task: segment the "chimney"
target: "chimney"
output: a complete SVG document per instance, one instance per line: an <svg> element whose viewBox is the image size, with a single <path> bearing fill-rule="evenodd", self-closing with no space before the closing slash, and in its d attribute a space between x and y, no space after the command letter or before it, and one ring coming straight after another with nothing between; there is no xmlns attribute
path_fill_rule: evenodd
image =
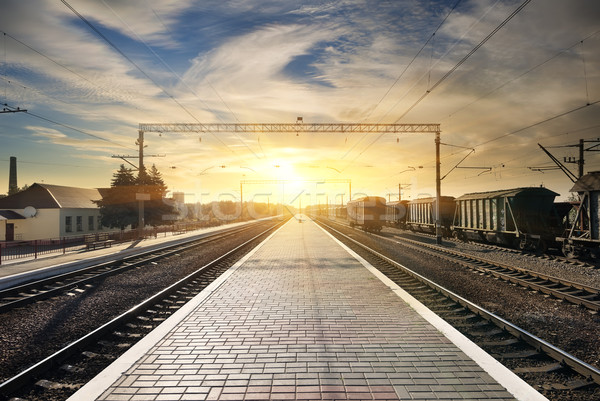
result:
<svg viewBox="0 0 600 401"><path fill-rule="evenodd" d="M15 193L18 191L17 178L17 161L16 157L12 156L10 158L9 183L8 194L10 195Z"/></svg>

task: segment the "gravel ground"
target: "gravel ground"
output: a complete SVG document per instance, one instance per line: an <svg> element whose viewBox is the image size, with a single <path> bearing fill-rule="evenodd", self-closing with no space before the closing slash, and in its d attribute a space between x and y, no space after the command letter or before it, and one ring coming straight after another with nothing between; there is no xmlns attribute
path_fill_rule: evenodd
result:
<svg viewBox="0 0 600 401"><path fill-rule="evenodd" d="M472 254L476 256L529 269L536 272L591 286L596 288L600 288L600 269L584 265L576 262L570 263L566 263L558 259L553 260L547 257L538 257L528 254L524 254L511 249L501 250L487 247L471 242L466 243L457 241L443 240L444 246L463 252ZM435 243L435 239L431 237L419 235L385 227L382 232L383 235L399 235L408 238L419 240L424 240L431 243Z"/></svg>
<svg viewBox="0 0 600 401"><path fill-rule="evenodd" d="M585 309L493 278L461 267L453 263L419 253L401 245L355 229L342 229L346 234L448 289L558 347L596 367L600 367L600 316ZM473 244L450 243L449 245L463 251L483 254L488 258L525 267L535 266L535 271L574 281L586 282L589 286L591 281L599 280L600 273L597 269L593 269L540 259L532 256L509 253L505 251L486 249ZM551 399L564 399L583 400L600 399L600 391L595 390L592 399L585 395L561 395L555 398L550 394L544 394Z"/></svg>
<svg viewBox="0 0 600 401"><path fill-rule="evenodd" d="M125 273L105 278L102 282L95 282L93 287L88 287L84 292L73 295L63 295L2 314L0 321L0 383L54 352L76 339L115 317L162 289L184 277L232 248L244 242L265 229L266 223L248 231L230 238L226 242L222 241L191 251L182 252L179 256L173 256L156 263L136 268Z"/></svg>
<svg viewBox="0 0 600 401"><path fill-rule="evenodd" d="M460 267L454 264L411 252L397 244L383 242L375 237L369 236L373 246L385 251L386 255L392 255L405 266L431 279L439 284L561 348L592 365L600 367L600 315L572 304L548 297L543 294L528 290ZM600 270L540 259L535 257L479 247L475 244L452 243L447 244L462 251L483 255L487 258L528 268L546 274L591 285L596 281L600 282Z"/></svg>

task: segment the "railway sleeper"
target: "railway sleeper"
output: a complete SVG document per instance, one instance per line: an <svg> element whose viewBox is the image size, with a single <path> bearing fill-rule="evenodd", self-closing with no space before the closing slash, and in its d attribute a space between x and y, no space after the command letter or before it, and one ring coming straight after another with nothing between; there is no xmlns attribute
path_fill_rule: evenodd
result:
<svg viewBox="0 0 600 401"><path fill-rule="evenodd" d="M537 350L527 349L528 350L523 350L514 352L510 352L498 354L492 354L493 357L497 359L522 359L536 357L541 355Z"/></svg>
<svg viewBox="0 0 600 401"><path fill-rule="evenodd" d="M505 333L505 331L501 329L494 326L491 327L491 328L487 330L471 331L469 333L474 336L485 337L492 337L492 336L501 334Z"/></svg>
<svg viewBox="0 0 600 401"><path fill-rule="evenodd" d="M471 321L480 317L474 314L460 315L455 315L453 314L448 316L444 316L444 320L456 321L460 321L462 320L467 321Z"/></svg>
<svg viewBox="0 0 600 401"><path fill-rule="evenodd" d="M600 300L600 296L597 294L590 294L588 295L584 295L578 296L581 298L590 301L596 301Z"/></svg>
<svg viewBox="0 0 600 401"><path fill-rule="evenodd" d="M35 384L35 386L43 388L48 390L65 389L67 388L72 389L76 389L80 387L80 385L78 384L68 384L50 381L49 380L41 379L43 380L38 380Z"/></svg>
<svg viewBox="0 0 600 401"><path fill-rule="evenodd" d="M481 346L494 347L499 347L508 346L512 345L517 344L520 342L519 340L513 337L514 338L509 338L504 340L496 341L484 341L480 342Z"/></svg>
<svg viewBox="0 0 600 401"><path fill-rule="evenodd" d="M518 373L540 373L544 374L547 373L556 372L565 369L565 366L557 362L558 363L553 363L540 366L519 367L514 369L513 372Z"/></svg>
<svg viewBox="0 0 600 401"><path fill-rule="evenodd" d="M493 330L494 326L487 321L482 319L475 322L469 321L457 321L452 323L453 327L463 329L467 331L472 335L479 336L491 336L504 332L500 330L497 332ZM477 330L471 330L475 328L480 329L487 326L493 328L489 331Z"/></svg>
<svg viewBox="0 0 600 401"><path fill-rule="evenodd" d="M567 383L555 383L542 385L541 388L547 391L556 390L565 391L569 391L581 389L595 385L597 385L592 381L579 380L575 380Z"/></svg>

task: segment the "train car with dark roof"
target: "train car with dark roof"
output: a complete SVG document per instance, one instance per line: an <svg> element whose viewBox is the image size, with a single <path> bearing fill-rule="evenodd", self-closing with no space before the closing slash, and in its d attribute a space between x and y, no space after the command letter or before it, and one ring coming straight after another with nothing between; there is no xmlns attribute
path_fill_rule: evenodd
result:
<svg viewBox="0 0 600 401"><path fill-rule="evenodd" d="M348 221L351 227L358 226L366 231L375 232L380 232L385 221L386 210L386 201L384 197L368 196L348 202L346 210Z"/></svg>
<svg viewBox="0 0 600 401"><path fill-rule="evenodd" d="M406 220L406 226L409 230L434 234L436 233L435 221L436 201L436 197L429 197L412 200L408 202L408 212ZM443 235L448 236L450 232L449 230L451 225L455 206L455 198L451 196L440 196L440 223Z"/></svg>
<svg viewBox="0 0 600 401"><path fill-rule="evenodd" d="M461 196L456 199L456 207L452 228L452 235L459 239L483 241L515 247L521 249L532 249L544 252L548 246L555 245L555 240L561 229L561 224L554 205L554 199L558 194L548 189L540 187L528 187L467 194Z"/></svg>
<svg viewBox="0 0 600 401"><path fill-rule="evenodd" d="M403 200L401 201L395 201L387 202L386 206L387 210L385 220L387 225L398 228L405 229L407 216L408 200Z"/></svg>
<svg viewBox="0 0 600 401"><path fill-rule="evenodd" d="M596 259L600 258L600 172L591 172L581 177L575 184L570 192L577 192L579 196L579 201L576 205L575 212L575 217L570 225L563 235L558 238L565 256L575 258L589 258Z"/></svg>

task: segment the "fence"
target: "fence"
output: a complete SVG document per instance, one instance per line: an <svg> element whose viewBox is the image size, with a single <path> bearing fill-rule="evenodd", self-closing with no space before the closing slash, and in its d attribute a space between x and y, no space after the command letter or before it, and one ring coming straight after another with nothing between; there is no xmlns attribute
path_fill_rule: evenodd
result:
<svg viewBox="0 0 600 401"><path fill-rule="evenodd" d="M25 241L4 242L0 243L0 266L3 261L27 258L32 258L36 259L41 255L56 253L57 254L69 251L82 250L87 250L85 238L91 234L86 235L64 237L56 239L48 239ZM101 232L108 235L108 239L115 241L116 243L132 241L151 237L166 236L170 233L175 235L207 227L214 224L209 224L205 223L181 223L173 225L156 227L151 229L146 229L141 232L138 230L133 230L109 232Z"/></svg>

